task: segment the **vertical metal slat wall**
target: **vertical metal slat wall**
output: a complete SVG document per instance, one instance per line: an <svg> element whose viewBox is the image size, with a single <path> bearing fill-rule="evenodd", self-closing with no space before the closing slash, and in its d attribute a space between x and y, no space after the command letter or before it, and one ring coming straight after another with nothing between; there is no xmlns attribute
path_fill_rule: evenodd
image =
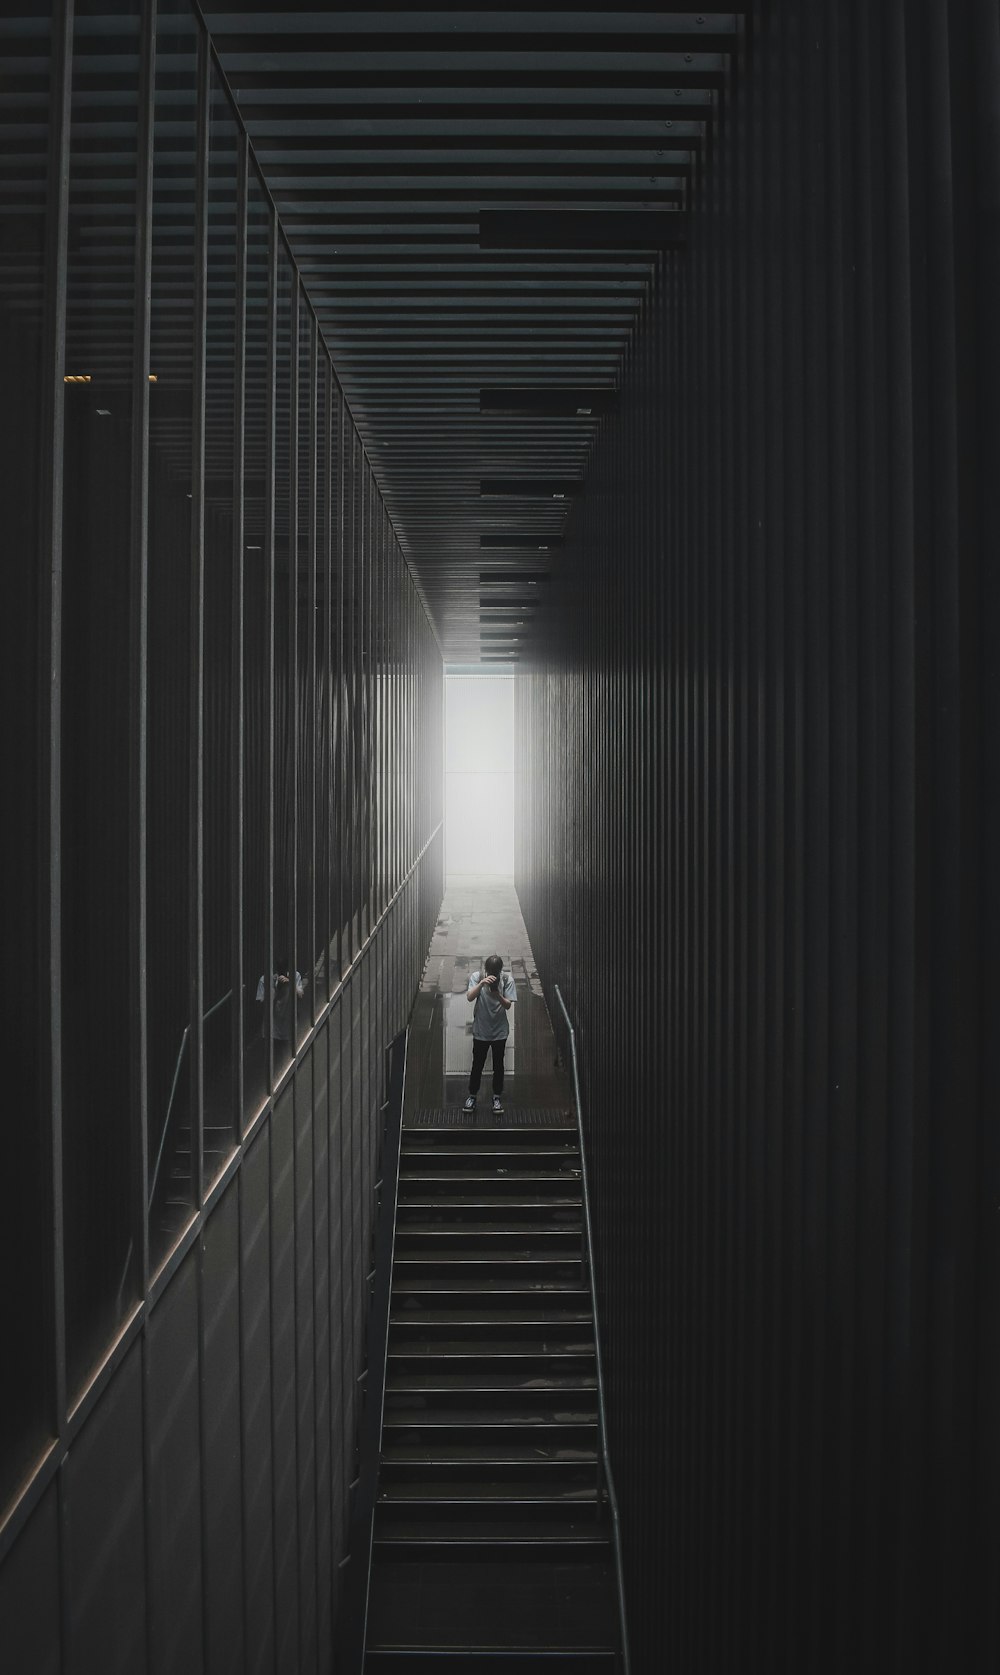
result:
<svg viewBox="0 0 1000 1675"><path fill-rule="evenodd" d="M21 813L11 826L23 899L7 911L26 1040L13 1065L5 1341L15 1388L0 1458L0 1662L18 1671L319 1671L331 1668L364 1379L369 1272L388 1045L406 1022L442 894L441 659L317 325L203 27L187 0L80 0L0 22L15 74L0 260L2 339L24 406L4 419L2 466L15 585L6 671L18 709L37 695L38 737L11 741L4 775ZM285 956L293 996L289 1017L276 962Z"/></svg>
<svg viewBox="0 0 1000 1675"><path fill-rule="evenodd" d="M625 1535L625 1570L636 1667L700 1671L993 1670L999 1665L1000 1149L994 1069L1000 935L998 892L1000 281L1000 20L993 0L825 4L767 0L754 6L717 144L704 163L685 248L665 254L621 371L620 416L603 422L547 621L543 652L518 681L517 887L544 985L563 988L582 1046L614 1464Z"/></svg>

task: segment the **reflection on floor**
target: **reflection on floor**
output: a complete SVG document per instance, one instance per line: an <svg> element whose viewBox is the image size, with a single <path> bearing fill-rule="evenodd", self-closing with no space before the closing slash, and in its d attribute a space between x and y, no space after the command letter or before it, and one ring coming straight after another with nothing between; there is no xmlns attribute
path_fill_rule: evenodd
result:
<svg viewBox="0 0 1000 1675"><path fill-rule="evenodd" d="M472 1008L465 997L469 977L490 953L500 953L515 982L518 997L510 1015L511 1028L505 1060L504 1114L508 1123L526 1122L553 1121L570 1112L571 1096L568 1073L557 1063L556 1044L512 880L465 877L449 879L411 1023L404 1122L428 1121L426 1113L434 1111L437 1122L457 1116L466 1094L472 1049ZM487 1064L476 1114L479 1123L494 1121L488 1110L492 1082Z"/></svg>

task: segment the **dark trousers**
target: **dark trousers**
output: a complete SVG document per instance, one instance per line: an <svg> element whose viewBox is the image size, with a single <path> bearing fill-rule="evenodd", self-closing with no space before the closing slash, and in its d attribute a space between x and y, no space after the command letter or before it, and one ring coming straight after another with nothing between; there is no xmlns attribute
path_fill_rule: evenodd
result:
<svg viewBox="0 0 1000 1675"><path fill-rule="evenodd" d="M482 1074L488 1052L492 1049L493 1073L493 1092L498 1095L502 1092L504 1080L504 1055L506 1044L506 1038L490 1042L473 1038L473 1049L472 1066L469 1083L469 1093L473 1095L477 1094L481 1084Z"/></svg>

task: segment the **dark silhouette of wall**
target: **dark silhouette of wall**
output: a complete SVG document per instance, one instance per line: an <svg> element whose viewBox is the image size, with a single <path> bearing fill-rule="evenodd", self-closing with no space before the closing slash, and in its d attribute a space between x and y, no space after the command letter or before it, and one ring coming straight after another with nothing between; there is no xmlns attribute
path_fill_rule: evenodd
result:
<svg viewBox="0 0 1000 1675"><path fill-rule="evenodd" d="M5 789L12 807L5 914L9 1081L3 1229L4 1424L0 1428L0 1666L18 1675L330 1669L365 1384L371 1260L390 1044L405 1027L442 895L441 654L284 237L189 0L102 9L83 4L21 19L11 32L24 124L7 124L0 257L0 343L19 393L0 429L11 577L5 622ZM284 958L304 990L280 1042L267 999Z"/></svg>
<svg viewBox="0 0 1000 1675"><path fill-rule="evenodd" d="M1000 1405L1000 1143L992 1052L998 997L998 727L1000 24L995 3L777 1L757 6L717 149L707 158L685 249L665 253L622 370L620 417L604 422L554 590L540 652L518 685L517 887L544 984L564 988L583 1051L612 1437L636 1667L712 1671L991 1671L1000 1663L998 1409Z"/></svg>

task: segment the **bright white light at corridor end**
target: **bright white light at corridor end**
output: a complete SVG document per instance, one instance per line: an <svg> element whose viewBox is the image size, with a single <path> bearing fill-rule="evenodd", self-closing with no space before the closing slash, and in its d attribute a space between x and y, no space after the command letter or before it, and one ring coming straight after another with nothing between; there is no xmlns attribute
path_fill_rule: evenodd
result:
<svg viewBox="0 0 1000 1675"><path fill-rule="evenodd" d="M507 877L513 876L513 675L484 670L482 674L448 674L445 683L445 818L446 864L448 877L474 874Z"/></svg>

